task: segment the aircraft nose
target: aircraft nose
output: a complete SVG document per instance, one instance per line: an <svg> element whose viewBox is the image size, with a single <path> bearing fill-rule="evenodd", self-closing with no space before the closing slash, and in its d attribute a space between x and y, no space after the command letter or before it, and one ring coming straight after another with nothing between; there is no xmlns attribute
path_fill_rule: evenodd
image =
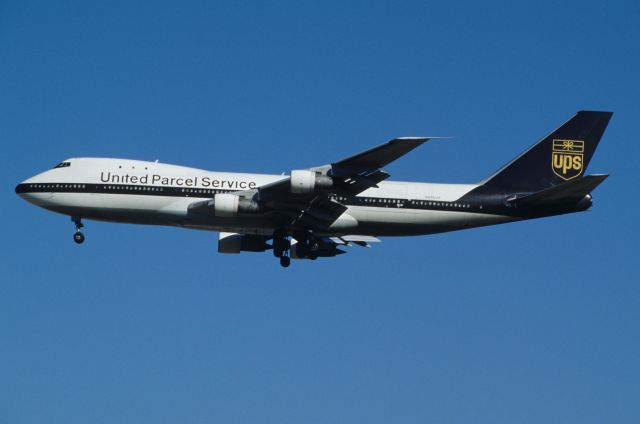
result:
<svg viewBox="0 0 640 424"><path fill-rule="evenodd" d="M42 206L51 202L51 199L39 188L39 184L35 182L30 179L28 179L16 185L15 190L16 194L21 198L26 201L37 206Z"/></svg>
<svg viewBox="0 0 640 424"><path fill-rule="evenodd" d="M20 183L15 187L15 193L22 196L23 195L27 192L27 185L24 181Z"/></svg>
<svg viewBox="0 0 640 424"><path fill-rule="evenodd" d="M15 188L15 193L23 199L31 203L37 202L38 193L36 187L32 177L19 183Z"/></svg>
<svg viewBox="0 0 640 424"><path fill-rule="evenodd" d="M46 207L46 205L52 204L54 196L48 188L50 186L54 186L50 182L51 178L50 177L49 171L46 171L28 178L18 184L15 188L15 193L24 200L37 206Z"/></svg>

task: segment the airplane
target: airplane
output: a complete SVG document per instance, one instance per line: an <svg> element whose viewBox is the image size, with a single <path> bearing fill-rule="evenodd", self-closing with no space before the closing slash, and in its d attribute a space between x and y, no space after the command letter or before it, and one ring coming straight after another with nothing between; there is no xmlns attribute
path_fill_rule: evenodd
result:
<svg viewBox="0 0 640 424"><path fill-rule="evenodd" d="M473 184L442 184L387 181L391 174L381 169L434 137L398 138L350 157L323 166L292 170L289 175L274 175L216 172L149 161L105 158L73 158L62 161L53 168L21 182L14 190L23 199L45 209L70 216L76 227L73 239L78 244L85 242L82 219L127 223L163 225L218 231L218 249L219 253L264 252L270 250L283 267L288 267L293 259L314 259L346 253L345 247L356 245L366 247L380 241L379 237L425 235L584 211L592 206L591 192L609 176L605 174L583 175L612 116L611 112L580 111L564 124L483 181Z"/></svg>

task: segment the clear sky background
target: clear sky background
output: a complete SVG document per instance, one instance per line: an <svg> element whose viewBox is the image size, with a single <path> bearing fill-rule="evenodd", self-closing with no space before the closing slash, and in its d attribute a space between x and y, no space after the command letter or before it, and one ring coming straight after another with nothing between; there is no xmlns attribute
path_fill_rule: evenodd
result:
<svg viewBox="0 0 640 424"><path fill-rule="evenodd" d="M638 269L638 143L640 84L640 7L636 1L524 2L297 1L283 2L9 1L0 1L0 176L3 183L0 306L0 423L542 423L636 423L640 421L640 276ZM101 156L156 160L216 170L278 173L328 163L398 136L454 136L454 140L429 143L386 168L396 180L476 183L583 108L616 112L588 171L612 175L594 194L594 209L585 213L427 237L388 239L371 249L354 248L334 260L297 261L284 271L270 254L217 255L215 233L177 229L87 222L85 245L74 245L70 219L31 206L14 195L14 185L70 156Z"/></svg>

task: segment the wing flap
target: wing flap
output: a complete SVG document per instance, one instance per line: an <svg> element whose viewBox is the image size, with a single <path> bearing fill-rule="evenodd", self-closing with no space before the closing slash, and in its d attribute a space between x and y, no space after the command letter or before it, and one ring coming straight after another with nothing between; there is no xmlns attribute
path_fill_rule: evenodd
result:
<svg viewBox="0 0 640 424"><path fill-rule="evenodd" d="M371 247L369 243L378 243L382 241L376 237L364 235L346 235L339 237L329 237L323 238L324 241L333 243L337 245L343 245L350 246L352 243L362 247L370 248Z"/></svg>

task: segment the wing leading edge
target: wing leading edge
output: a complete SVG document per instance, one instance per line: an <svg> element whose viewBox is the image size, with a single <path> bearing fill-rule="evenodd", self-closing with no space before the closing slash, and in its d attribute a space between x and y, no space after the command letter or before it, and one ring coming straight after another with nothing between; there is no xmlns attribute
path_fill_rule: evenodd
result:
<svg viewBox="0 0 640 424"><path fill-rule="evenodd" d="M426 137L406 137L394 139L388 142L342 160L326 165L307 169L321 175L331 177L333 183L329 192L345 192L351 195L355 195L371 187L375 187L380 182L391 176L381 168L413 150L430 139ZM260 198L268 201L273 198L283 196L290 200L292 194L290 189L291 183L290 176L274 183L256 188L260 194Z"/></svg>
<svg viewBox="0 0 640 424"><path fill-rule="evenodd" d="M356 195L369 188L373 187L390 176L382 167L396 160L429 140L427 137L407 137L394 139L386 143L349 157L323 166L310 168L305 170L331 179L331 186L327 189L305 193L291 193L292 180L290 176L271 184L256 188L252 198L264 203L277 214L296 217L289 224L303 223L313 227L317 225L319 215L324 226L328 227L339 218L347 208L335 200L332 195L342 194L351 196Z"/></svg>

